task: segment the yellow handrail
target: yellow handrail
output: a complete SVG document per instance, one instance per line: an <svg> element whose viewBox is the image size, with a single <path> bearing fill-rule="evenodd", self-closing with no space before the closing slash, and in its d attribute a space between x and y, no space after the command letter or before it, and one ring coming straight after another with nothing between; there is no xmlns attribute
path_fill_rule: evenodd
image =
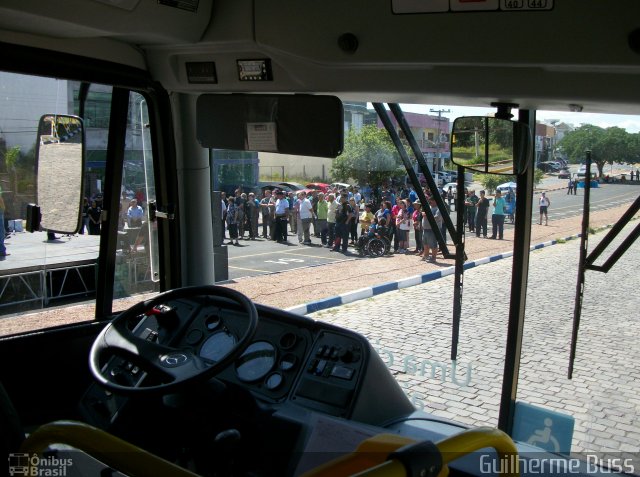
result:
<svg viewBox="0 0 640 477"><path fill-rule="evenodd" d="M386 460L386 455L405 446L416 442L408 438L391 434L380 434L362 442L355 452L334 460L305 473L303 477L320 477L324 476L339 477L345 476L370 477L407 477L404 465L398 459ZM447 476L449 463L472 452L486 448L492 448L496 450L500 463L509 462L509 466L500 466L502 477L519 477L519 469L517 449L510 437L505 433L496 429L484 427L464 431L441 441L436 444L442 459L443 467L439 476Z"/></svg>
<svg viewBox="0 0 640 477"><path fill-rule="evenodd" d="M110 467L125 474L132 476L148 476L195 477L195 474L95 427L80 422L70 421L57 421L42 426L30 435L22 444L20 452L32 454L41 454L50 446L56 444L65 444L86 453Z"/></svg>

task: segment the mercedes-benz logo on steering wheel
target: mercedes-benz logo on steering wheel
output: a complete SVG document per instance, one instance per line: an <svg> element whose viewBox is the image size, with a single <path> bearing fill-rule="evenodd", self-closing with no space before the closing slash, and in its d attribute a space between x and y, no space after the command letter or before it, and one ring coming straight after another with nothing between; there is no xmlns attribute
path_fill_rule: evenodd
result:
<svg viewBox="0 0 640 477"><path fill-rule="evenodd" d="M189 359L188 356L182 353L172 353L163 357L161 361L166 365L171 366L176 366L180 365L184 363Z"/></svg>

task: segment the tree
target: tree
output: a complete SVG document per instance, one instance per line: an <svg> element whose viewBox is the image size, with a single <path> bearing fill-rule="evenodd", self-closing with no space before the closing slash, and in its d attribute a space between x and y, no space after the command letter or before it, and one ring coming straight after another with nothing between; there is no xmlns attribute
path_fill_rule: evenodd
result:
<svg viewBox="0 0 640 477"><path fill-rule="evenodd" d="M17 170L18 162L20 158L20 146L14 146L14 147L7 149L4 155L5 162L7 169L7 171L11 172L11 188L14 193L17 189Z"/></svg>
<svg viewBox="0 0 640 477"><path fill-rule="evenodd" d="M374 189L382 185L390 179L403 176L406 172L395 148L386 131L374 125L366 125L359 131L350 128L345 140L344 152L333 161L332 170L332 175L335 180L347 182L351 178L361 185L368 184Z"/></svg>
<svg viewBox="0 0 640 477"><path fill-rule="evenodd" d="M596 164L600 177L604 174L604 164L623 163L635 163L639 158L639 150L640 140L638 134L631 134L618 127L603 128L588 124L583 124L578 128L566 134L559 144L567 155L570 162L577 163L582 162L585 158L585 150L591 150L593 163Z"/></svg>

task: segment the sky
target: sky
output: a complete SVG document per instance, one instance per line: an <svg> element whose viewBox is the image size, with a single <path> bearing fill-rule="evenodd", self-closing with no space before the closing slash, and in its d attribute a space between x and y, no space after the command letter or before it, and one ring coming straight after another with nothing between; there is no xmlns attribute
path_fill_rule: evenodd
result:
<svg viewBox="0 0 640 477"><path fill-rule="evenodd" d="M544 122L553 119L557 119L568 124L578 127L582 124L592 124L604 128L616 126L620 127L631 133L638 133L640 130L640 116L587 113L557 112L559 111L536 111L536 119ZM462 116L484 115L491 112L495 112L494 108L461 107L457 106L429 105L430 106L401 104L403 111L433 114L438 114L430 111L431 109L438 110L443 109L452 111L449 113L442 113L442 115L451 119Z"/></svg>

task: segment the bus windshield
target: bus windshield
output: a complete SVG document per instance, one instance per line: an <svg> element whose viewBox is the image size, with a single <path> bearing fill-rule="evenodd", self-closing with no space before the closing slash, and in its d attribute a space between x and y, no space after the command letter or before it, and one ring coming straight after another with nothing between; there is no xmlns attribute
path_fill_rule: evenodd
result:
<svg viewBox="0 0 640 477"><path fill-rule="evenodd" d="M640 254L640 119L638 2L405 0L311 4L282 0L243 2L70 0L47 10L33 0L0 5L0 361L11 364L0 368L0 416L15 416L0 428L0 453L7 454L10 473L38 469L61 475L70 461L79 475L117 470L124 474L286 476L348 475L378 467L406 472L399 462L421 456L423 475L640 474L640 366L636 292ZM90 472L83 468L73 448L94 457Z"/></svg>

